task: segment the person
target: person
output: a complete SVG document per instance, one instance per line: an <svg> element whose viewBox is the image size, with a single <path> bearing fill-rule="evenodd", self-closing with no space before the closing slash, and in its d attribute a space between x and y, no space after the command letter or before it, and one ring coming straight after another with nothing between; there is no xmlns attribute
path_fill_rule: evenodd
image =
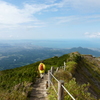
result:
<svg viewBox="0 0 100 100"><path fill-rule="evenodd" d="M43 79L45 71L46 68L44 63L43 62L42 60L38 67L39 72L40 74L40 78Z"/></svg>

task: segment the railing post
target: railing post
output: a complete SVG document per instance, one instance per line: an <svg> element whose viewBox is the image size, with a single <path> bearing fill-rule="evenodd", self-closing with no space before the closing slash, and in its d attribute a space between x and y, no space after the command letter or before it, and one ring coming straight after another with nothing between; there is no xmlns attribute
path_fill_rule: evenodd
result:
<svg viewBox="0 0 100 100"><path fill-rule="evenodd" d="M58 83L58 100L64 100L64 90L62 86L63 84L64 86L64 81L60 80Z"/></svg>
<svg viewBox="0 0 100 100"><path fill-rule="evenodd" d="M48 69L48 87L50 87L51 79L50 69L49 71Z"/></svg>
<svg viewBox="0 0 100 100"><path fill-rule="evenodd" d="M66 67L66 63L64 61L64 71Z"/></svg>
<svg viewBox="0 0 100 100"><path fill-rule="evenodd" d="M57 66L56 72L58 72L59 68Z"/></svg>
<svg viewBox="0 0 100 100"><path fill-rule="evenodd" d="M54 71L54 67L51 67L51 72L53 75Z"/></svg>

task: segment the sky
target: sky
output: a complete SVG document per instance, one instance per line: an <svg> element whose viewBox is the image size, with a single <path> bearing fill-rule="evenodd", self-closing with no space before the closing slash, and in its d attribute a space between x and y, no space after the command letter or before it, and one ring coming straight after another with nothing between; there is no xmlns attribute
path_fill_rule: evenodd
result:
<svg viewBox="0 0 100 100"><path fill-rule="evenodd" d="M4 39L4 40L23 39L100 39L100 0L0 0L0 40Z"/></svg>

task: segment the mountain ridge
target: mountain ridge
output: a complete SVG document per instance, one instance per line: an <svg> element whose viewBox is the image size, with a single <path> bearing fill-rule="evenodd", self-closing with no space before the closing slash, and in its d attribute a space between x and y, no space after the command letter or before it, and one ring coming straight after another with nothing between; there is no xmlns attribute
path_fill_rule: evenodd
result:
<svg viewBox="0 0 100 100"><path fill-rule="evenodd" d="M63 56L57 57L59 56L54 56L51 58L45 59L44 62L46 66L46 72L52 67L50 66L54 66L54 68L56 68L62 66L64 66L63 65L65 61L67 65L66 69L67 68L65 74L68 70L72 75L72 78L68 79L69 81L74 81L69 79L71 79L75 78L76 80L74 80L75 82L76 81L75 84L77 83L77 86L81 86L83 84L88 84L89 82L90 86L86 85L86 88L90 88L89 89L88 93L89 92L92 94L95 99L94 98L93 100L100 99L100 95L99 97L100 91L100 64L99 66L100 62L98 59L100 59L92 56L92 55L84 55L77 52L72 52L72 53L61 55ZM11 69L0 71L0 91L0 97L5 98L3 99L1 100L7 100L5 99L10 98L10 100L14 100L15 97L17 99L15 100L19 100L19 98L23 98L23 99L20 100L27 100L24 98L27 98L29 91L32 89L31 84L31 83L33 84L36 80L37 76L38 78L38 73L37 68L40 62L39 60L38 62L28 65L17 68ZM6 93L6 95L5 97L3 96L4 94L2 93ZM84 100L85 96L82 94L79 95L83 95L84 98L81 100ZM62 77L66 79L68 78L65 76ZM78 98L75 93L74 96ZM16 94L20 93L19 96ZM92 100L92 99L85 99L88 100ZM12 95L13 93L14 97L12 97ZM64 75L63 72L61 75Z"/></svg>
<svg viewBox="0 0 100 100"><path fill-rule="evenodd" d="M67 49L48 48L42 47L36 47L35 45L35 47L30 44L28 45L24 44L24 46L22 43L20 47L17 43L16 47L14 44L14 48L7 47L6 50L4 47L3 51L1 47L0 50L1 48L0 55L0 70L2 70L14 68L19 67L33 63L37 62L38 61L50 58L54 56L60 56L64 54L66 54L77 51L81 53L82 54L90 54L96 57L99 57L100 56L100 52L98 51L93 50L86 48L78 47Z"/></svg>

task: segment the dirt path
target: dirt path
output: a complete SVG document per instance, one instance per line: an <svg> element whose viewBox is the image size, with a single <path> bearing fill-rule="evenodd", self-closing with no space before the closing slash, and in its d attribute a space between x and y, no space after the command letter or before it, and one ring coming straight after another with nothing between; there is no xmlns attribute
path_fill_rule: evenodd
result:
<svg viewBox="0 0 100 100"><path fill-rule="evenodd" d="M48 75L45 75L43 79L39 79L41 78L37 79L37 80L35 84L33 85L33 89L30 95L30 100L48 100L47 97L47 93L46 95L47 90L46 87L46 83Z"/></svg>

